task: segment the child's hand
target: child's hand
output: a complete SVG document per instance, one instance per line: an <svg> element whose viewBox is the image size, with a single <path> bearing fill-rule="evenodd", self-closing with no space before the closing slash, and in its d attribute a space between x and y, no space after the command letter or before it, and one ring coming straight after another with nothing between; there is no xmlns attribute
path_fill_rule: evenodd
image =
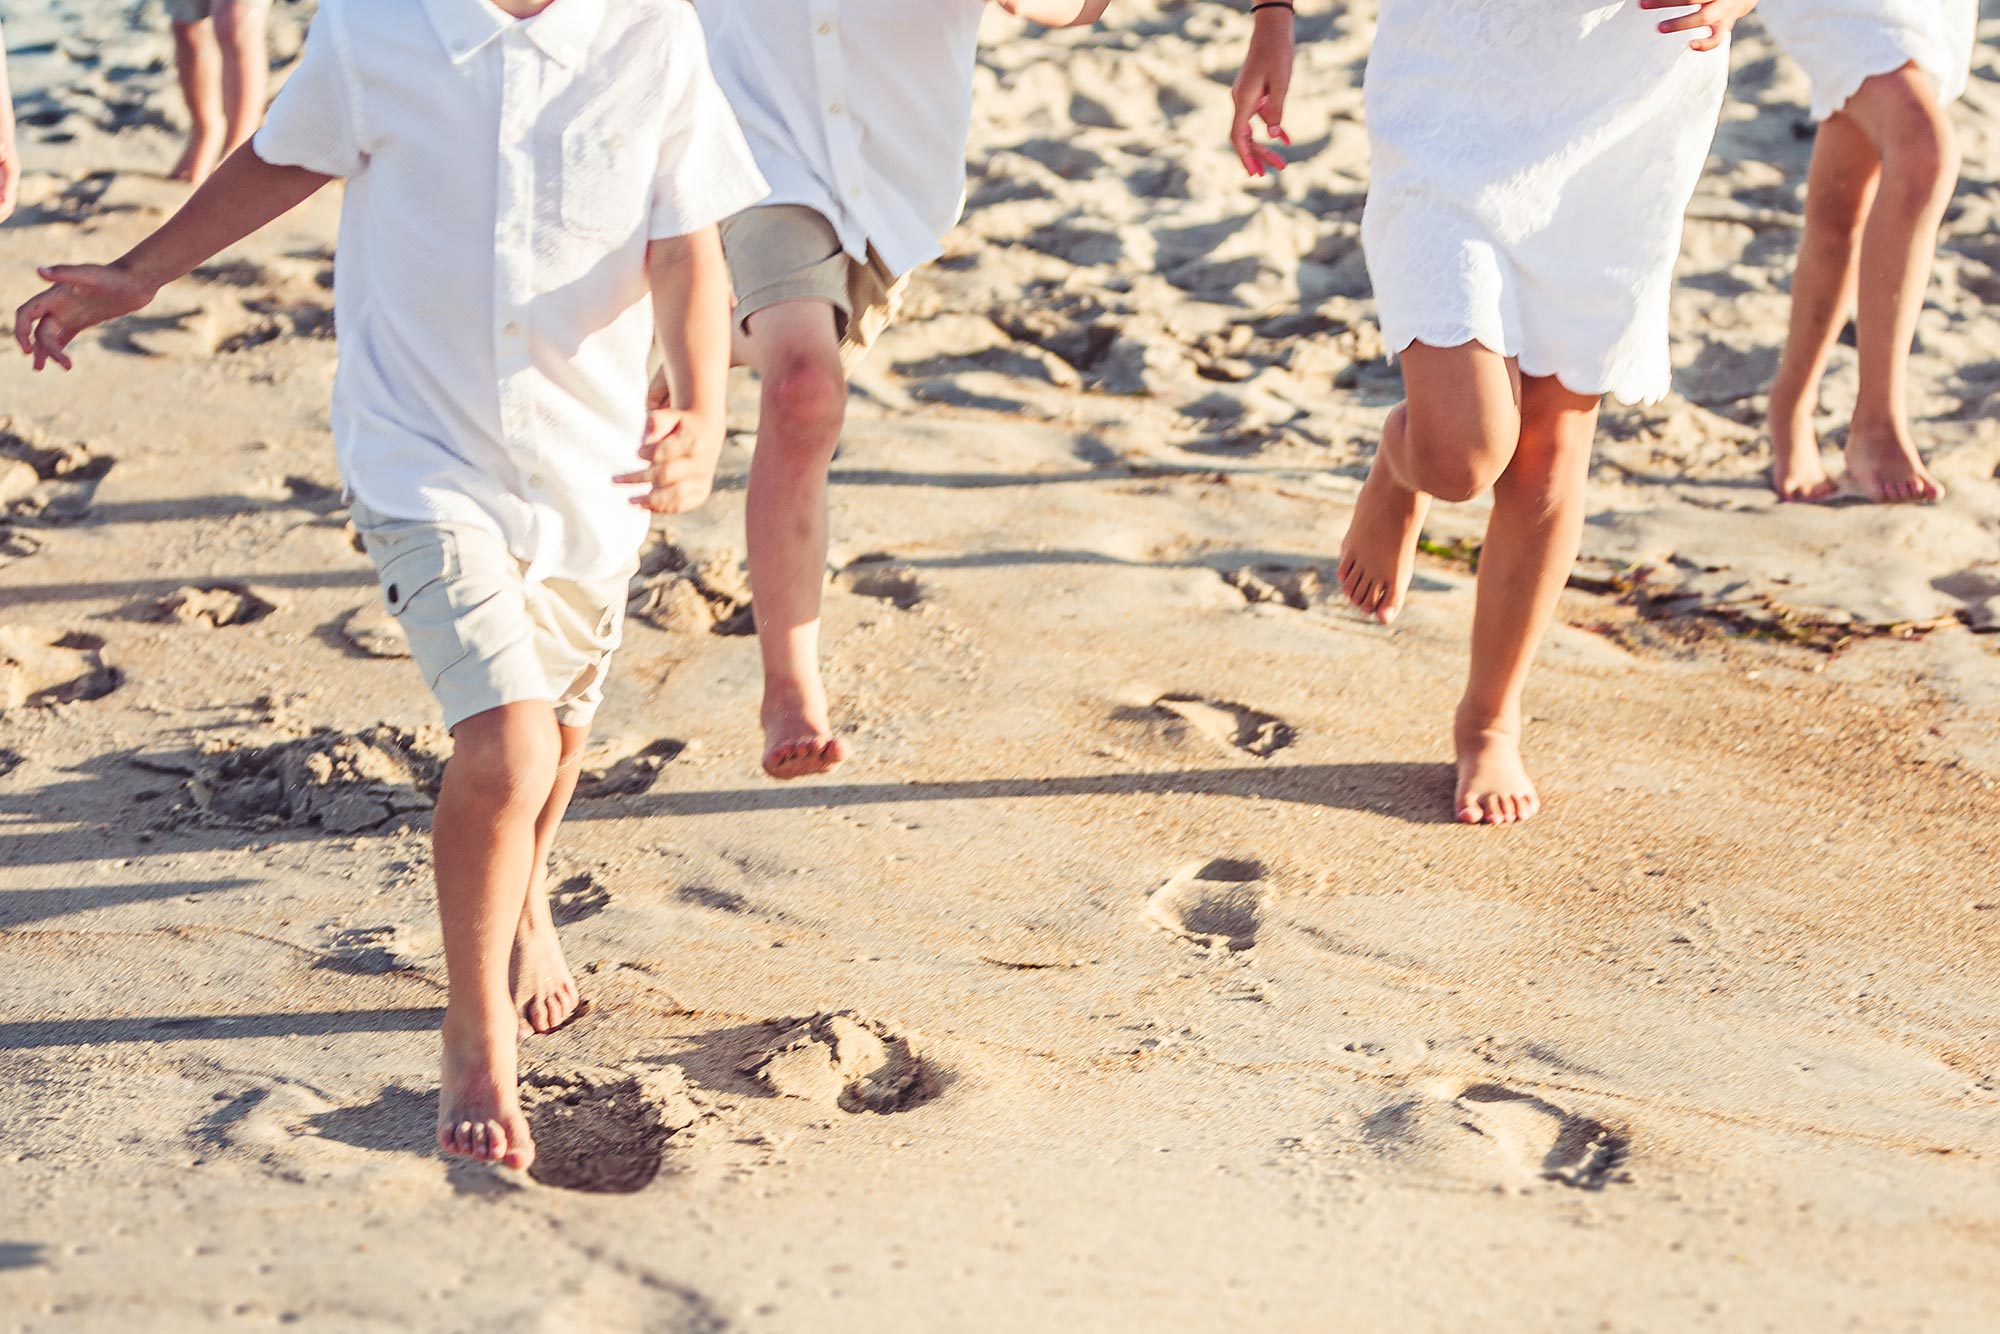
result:
<svg viewBox="0 0 2000 1334"><path fill-rule="evenodd" d="M32 356L37 372L53 361L67 372L73 366L64 349L79 335L90 328L146 307L158 290L120 265L62 265L38 269L39 276L55 284L21 306L16 314L15 335L23 354Z"/></svg>
<svg viewBox="0 0 2000 1334"><path fill-rule="evenodd" d="M656 380L649 396L647 429L638 454L649 466L614 478L616 483L647 486L647 491L631 498L631 503L656 513L685 513L698 507L710 495L726 429L721 419L711 420L668 407L664 377Z"/></svg>
<svg viewBox="0 0 2000 1334"><path fill-rule="evenodd" d="M1233 86L1234 114L1230 138L1248 175L1261 178L1269 171L1282 171L1286 163L1276 152L1256 142L1252 119L1261 116L1270 135L1289 147L1291 140L1280 124L1293 67L1293 14L1289 9L1273 7L1255 14L1256 23L1246 60Z"/></svg>
<svg viewBox="0 0 2000 1334"><path fill-rule="evenodd" d="M1692 13L1659 23L1659 32L1671 34L1699 29L1705 34L1696 38L1689 44L1695 51L1712 51L1723 45L1728 39L1736 23L1755 8L1757 0L1639 0L1640 8L1650 10L1687 8L1691 5L1695 6Z"/></svg>

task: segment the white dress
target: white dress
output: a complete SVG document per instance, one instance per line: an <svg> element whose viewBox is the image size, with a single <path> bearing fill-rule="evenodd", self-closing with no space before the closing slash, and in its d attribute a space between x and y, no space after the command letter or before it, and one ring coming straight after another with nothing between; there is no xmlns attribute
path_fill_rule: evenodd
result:
<svg viewBox="0 0 2000 1334"><path fill-rule="evenodd" d="M1841 109L1867 79L1914 63L1935 83L1941 102L1948 103L1962 96L1968 85L1978 18L1978 0L1764 0L1759 11L1772 35L1810 77L1812 119L1820 122Z"/></svg>
<svg viewBox="0 0 2000 1334"><path fill-rule="evenodd" d="M1685 213L1715 133L1729 69L1727 51L1693 52L1689 34L1660 34L1657 24L1686 10L1643 10L1628 0L1384 0L1364 88L1373 160L1363 239L1386 345L1398 354L1413 342L1450 347L1473 341L1517 360L1524 375L1556 377L1573 392L1651 403L1669 390L1668 303Z"/></svg>

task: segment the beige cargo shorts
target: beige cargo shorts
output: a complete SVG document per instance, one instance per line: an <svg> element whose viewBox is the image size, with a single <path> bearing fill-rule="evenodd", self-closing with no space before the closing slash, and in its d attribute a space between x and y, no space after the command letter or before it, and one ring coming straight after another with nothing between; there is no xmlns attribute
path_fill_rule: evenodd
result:
<svg viewBox="0 0 2000 1334"><path fill-rule="evenodd" d="M524 564L510 552L498 534L474 526L385 518L357 502L351 518L376 569L386 608L402 628L412 656L441 707L447 728L504 704L547 699L564 726L587 727L601 703L611 657L621 638L630 576L587 582L558 579L529 583Z"/></svg>
<svg viewBox="0 0 2000 1334"><path fill-rule="evenodd" d="M814 299L832 305L838 314L843 365L856 365L897 315L909 277L895 278L871 246L866 264L855 260L845 252L831 223L815 209L801 205L759 205L723 220L720 233L736 297L735 317L741 329L759 311L783 302Z"/></svg>

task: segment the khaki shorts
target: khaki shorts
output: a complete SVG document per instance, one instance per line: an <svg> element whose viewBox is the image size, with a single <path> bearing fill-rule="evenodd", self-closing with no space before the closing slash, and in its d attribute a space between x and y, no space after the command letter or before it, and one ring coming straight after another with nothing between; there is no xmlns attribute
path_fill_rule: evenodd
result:
<svg viewBox="0 0 2000 1334"><path fill-rule="evenodd" d="M630 577L588 582L552 579L530 585L523 565L496 534L471 526L384 518L357 502L352 506L352 520L377 571L386 607L402 628L412 656L442 708L447 729L484 711L520 701L548 700L563 725L586 727L599 707L611 656L621 637Z"/></svg>
<svg viewBox="0 0 2000 1334"><path fill-rule="evenodd" d="M165 0L167 12L171 21L178 24L195 24L211 18L218 4L233 4L243 8L269 9L272 0Z"/></svg>
<svg viewBox="0 0 2000 1334"><path fill-rule="evenodd" d="M746 331L749 317L770 306L787 301L818 300L833 306L838 315L843 365L855 365L896 317L908 279L893 276L871 246L866 264L847 256L831 223L815 209L799 205L761 205L724 219L719 229L736 297L735 318Z"/></svg>

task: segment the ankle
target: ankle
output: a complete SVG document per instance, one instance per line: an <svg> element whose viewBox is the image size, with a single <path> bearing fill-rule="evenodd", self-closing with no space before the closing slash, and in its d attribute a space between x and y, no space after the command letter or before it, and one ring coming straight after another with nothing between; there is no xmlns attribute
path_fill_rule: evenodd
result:
<svg viewBox="0 0 2000 1334"><path fill-rule="evenodd" d="M824 707L825 691L816 671L809 674L767 674L765 679L761 712L767 720L777 715L801 712Z"/></svg>
<svg viewBox="0 0 2000 1334"><path fill-rule="evenodd" d="M1520 710L1518 704L1492 704L1467 698L1461 701L1455 714L1454 723L1455 736L1459 744L1495 736L1518 738L1522 729Z"/></svg>
<svg viewBox="0 0 2000 1334"><path fill-rule="evenodd" d="M484 989L471 995L452 994L448 1000L442 1024L446 1039L512 1047L518 1031L518 1021L510 994L504 988L496 993Z"/></svg>
<svg viewBox="0 0 2000 1334"><path fill-rule="evenodd" d="M1850 422L1849 439L1888 437L1901 441L1909 435L1908 427L1901 413L1858 404Z"/></svg>

